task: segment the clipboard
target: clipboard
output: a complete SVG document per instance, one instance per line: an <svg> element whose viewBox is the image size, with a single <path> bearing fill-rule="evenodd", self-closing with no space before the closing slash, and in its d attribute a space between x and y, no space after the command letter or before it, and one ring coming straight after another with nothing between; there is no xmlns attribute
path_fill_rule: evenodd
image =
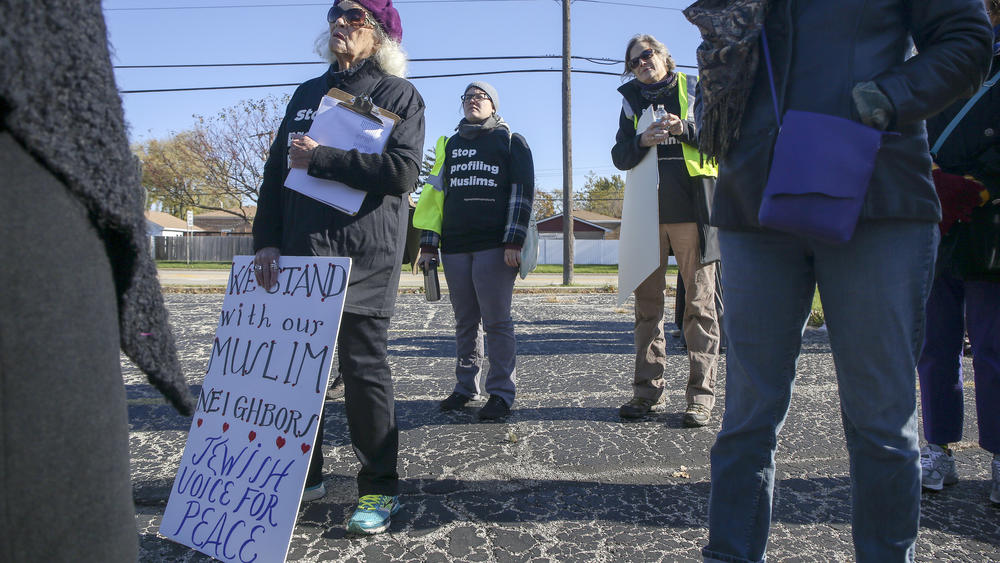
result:
<svg viewBox="0 0 1000 563"><path fill-rule="evenodd" d="M383 152L392 130L401 120L398 115L374 105L368 96L354 96L333 87L321 100L318 108L314 114L312 125L306 134L321 145L347 150L357 150L362 153L379 154ZM286 187L350 215L354 215L359 211L367 192L353 188L339 181L311 177L305 169L292 168L284 181Z"/></svg>
<svg viewBox="0 0 1000 563"><path fill-rule="evenodd" d="M375 123L381 123L380 116L385 116L392 120L394 125L398 124L401 118L393 113L374 105L371 101L370 96L353 96L337 88L332 88L326 95L339 101L340 106L366 118L371 120Z"/></svg>

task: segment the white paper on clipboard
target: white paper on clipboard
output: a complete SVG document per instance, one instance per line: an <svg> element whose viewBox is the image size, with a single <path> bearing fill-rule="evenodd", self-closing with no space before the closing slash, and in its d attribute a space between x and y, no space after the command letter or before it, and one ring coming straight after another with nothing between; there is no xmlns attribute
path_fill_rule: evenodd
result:
<svg viewBox="0 0 1000 563"><path fill-rule="evenodd" d="M381 124L342 106L351 97L340 91L331 90L330 95L323 96L307 135L321 145L346 150L355 149L362 153L375 154L382 153L392 130L399 117L376 107L372 111L381 119ZM348 186L341 182L316 178L309 175L305 169L292 168L286 178L285 186L351 215L356 214L362 205L366 192Z"/></svg>

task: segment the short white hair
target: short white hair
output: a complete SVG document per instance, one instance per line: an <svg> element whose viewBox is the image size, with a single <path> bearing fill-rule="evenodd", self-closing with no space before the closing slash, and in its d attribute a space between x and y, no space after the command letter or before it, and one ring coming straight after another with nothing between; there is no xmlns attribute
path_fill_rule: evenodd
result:
<svg viewBox="0 0 1000 563"><path fill-rule="evenodd" d="M370 58L381 70L387 74L403 78L406 77L408 63L407 54L398 42L387 36L380 26L375 26L375 31L378 44L377 50ZM337 62L336 56L329 49L330 33L328 28L316 38L315 45L315 52L323 59L332 64Z"/></svg>

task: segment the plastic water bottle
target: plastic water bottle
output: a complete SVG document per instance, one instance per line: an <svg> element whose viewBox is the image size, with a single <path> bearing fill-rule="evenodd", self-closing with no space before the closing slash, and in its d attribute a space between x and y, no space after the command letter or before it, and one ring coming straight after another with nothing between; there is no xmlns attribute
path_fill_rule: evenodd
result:
<svg viewBox="0 0 1000 563"><path fill-rule="evenodd" d="M667 112L663 104L657 104L654 108L653 114L656 121L661 122L665 122L667 119ZM668 143L665 141L662 141L658 144L664 145Z"/></svg>
<svg viewBox="0 0 1000 563"><path fill-rule="evenodd" d="M432 259L429 265L423 267L425 295L426 300L430 302L441 300L440 289L437 267L438 263L437 259Z"/></svg>

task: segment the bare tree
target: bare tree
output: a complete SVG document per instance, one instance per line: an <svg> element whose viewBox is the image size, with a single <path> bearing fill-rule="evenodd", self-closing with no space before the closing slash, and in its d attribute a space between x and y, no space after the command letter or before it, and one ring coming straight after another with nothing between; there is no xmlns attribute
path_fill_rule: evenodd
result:
<svg viewBox="0 0 1000 563"><path fill-rule="evenodd" d="M196 116L197 121L193 129L174 134L169 139L149 141L134 149L143 163L143 183L149 191L151 201L160 202L166 210L176 214L190 208L230 213L249 222L252 216L248 207L256 205L268 153L279 127L287 100L271 96L260 99L246 100L211 117Z"/></svg>

